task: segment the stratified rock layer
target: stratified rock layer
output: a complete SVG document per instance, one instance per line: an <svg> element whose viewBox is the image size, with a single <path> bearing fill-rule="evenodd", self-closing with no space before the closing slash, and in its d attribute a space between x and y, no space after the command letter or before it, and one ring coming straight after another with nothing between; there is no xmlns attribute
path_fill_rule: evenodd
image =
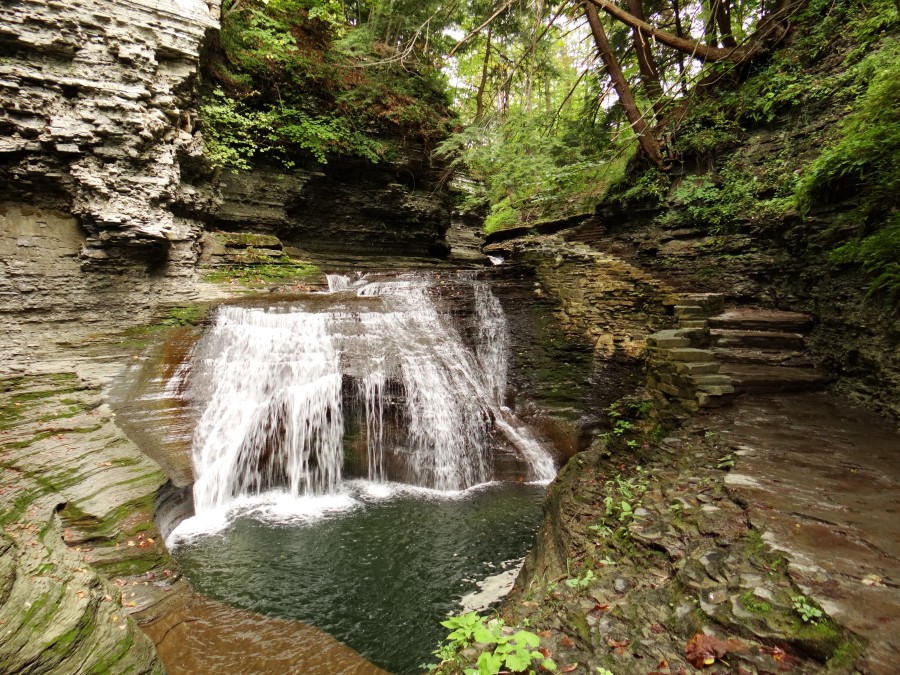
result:
<svg viewBox="0 0 900 675"><path fill-rule="evenodd" d="M258 167L249 172L223 173L218 182L220 199L210 210L214 225L226 230L244 230L276 234L286 245L306 252L354 260L361 256L431 257L449 254L445 234L450 225L450 210L445 191L436 185L426 158L412 149L403 161L375 165L366 160L335 159L312 170L297 169L288 172Z"/></svg>
<svg viewBox="0 0 900 675"><path fill-rule="evenodd" d="M59 322L90 323L115 316L120 324L147 319L157 303L188 298L192 290L183 280L195 273L200 222L177 215L179 200L191 197L181 190L181 159L202 152L202 138L195 132L195 92L206 33L217 26L217 4L196 0L123 0L68 3L19 0L0 5L0 234L0 311L8 337L0 348L4 370L20 370Z"/></svg>
<svg viewBox="0 0 900 675"><path fill-rule="evenodd" d="M101 403L99 392L87 386L72 373L0 380L0 520L0 652L0 673L65 673L106 672L142 674L164 672L151 642L127 615L140 599L128 600L98 569L109 575L136 574L168 559L160 539L154 535L152 515L155 493L166 478L155 463L143 456L114 424L109 409Z"/></svg>

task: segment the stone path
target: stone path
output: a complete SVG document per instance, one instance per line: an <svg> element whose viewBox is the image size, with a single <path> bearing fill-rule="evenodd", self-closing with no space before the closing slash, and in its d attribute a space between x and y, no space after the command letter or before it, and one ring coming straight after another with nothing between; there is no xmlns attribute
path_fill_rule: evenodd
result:
<svg viewBox="0 0 900 675"><path fill-rule="evenodd" d="M825 394L806 393L780 397L742 398L733 410L723 411L719 424L729 445L738 449L739 459L725 481L731 493L747 504L752 525L765 531L765 541L784 553L790 563L789 571L795 582L839 623L869 641L863 663L871 673L896 673L900 665L900 437L883 419Z"/></svg>

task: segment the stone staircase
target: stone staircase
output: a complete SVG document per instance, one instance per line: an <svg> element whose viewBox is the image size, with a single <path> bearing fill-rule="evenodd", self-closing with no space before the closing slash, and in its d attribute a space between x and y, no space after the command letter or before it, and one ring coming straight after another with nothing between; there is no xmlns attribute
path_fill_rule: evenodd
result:
<svg viewBox="0 0 900 675"><path fill-rule="evenodd" d="M729 309L708 319L710 343L717 360L722 364L719 372L730 377L736 393L784 393L822 389L829 383L828 375L814 366L805 353L806 336L814 323L811 316L799 313L745 307Z"/></svg>
<svg viewBox="0 0 900 675"><path fill-rule="evenodd" d="M677 328L658 332L648 337L648 386L662 408L673 408L675 412L693 412L701 408L717 407L729 402L734 396L744 393L784 393L822 389L829 381L827 374L815 367L805 354L805 337L812 326L812 317L805 314L749 307L725 308L721 294L680 294L666 300L677 320Z"/></svg>

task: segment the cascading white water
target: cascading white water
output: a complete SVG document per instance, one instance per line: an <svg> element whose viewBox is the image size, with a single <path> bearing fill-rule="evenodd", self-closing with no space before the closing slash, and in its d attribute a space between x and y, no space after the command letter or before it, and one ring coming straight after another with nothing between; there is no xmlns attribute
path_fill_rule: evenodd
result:
<svg viewBox="0 0 900 675"><path fill-rule="evenodd" d="M277 483L285 486L291 495L327 493L334 490L341 478L343 425L339 355L328 327L328 315L312 313L224 307L219 310L214 328L201 340L195 354L190 396L207 402L195 431L193 449L196 480L194 489L196 510L201 512L219 507L236 495L258 493Z"/></svg>
<svg viewBox="0 0 900 675"><path fill-rule="evenodd" d="M278 488L295 497L328 493L338 489L342 477L344 421L348 405L358 407L365 418L366 460L369 480L387 481L392 470L401 472L406 482L439 490L460 490L490 479L492 428L500 432L526 461L529 480L550 480L555 472L552 457L504 405L509 337L501 305L485 284L474 283L477 340L471 350L434 300L435 283L424 276L378 282L328 275L331 296L271 309L223 307L194 352L190 396L203 411L194 436L195 503L198 513L223 507L236 497Z"/></svg>

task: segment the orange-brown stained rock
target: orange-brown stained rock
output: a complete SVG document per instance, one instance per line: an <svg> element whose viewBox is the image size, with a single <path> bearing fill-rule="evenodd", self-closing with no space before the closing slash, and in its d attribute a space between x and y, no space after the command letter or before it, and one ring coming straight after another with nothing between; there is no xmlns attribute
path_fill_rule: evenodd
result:
<svg viewBox="0 0 900 675"><path fill-rule="evenodd" d="M165 615L141 627L156 643L158 653L169 675L239 675L281 675L300 671L306 675L388 675L385 671L368 662L359 654L326 633L300 622L266 617L250 611L233 608L192 593L185 593Z"/></svg>

